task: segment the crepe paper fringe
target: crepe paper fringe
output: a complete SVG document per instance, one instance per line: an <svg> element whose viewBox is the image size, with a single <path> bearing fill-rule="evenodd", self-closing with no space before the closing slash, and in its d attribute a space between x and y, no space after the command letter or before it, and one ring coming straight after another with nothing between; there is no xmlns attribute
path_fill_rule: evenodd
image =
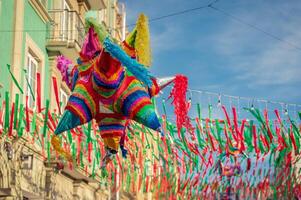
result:
<svg viewBox="0 0 301 200"><path fill-rule="evenodd" d="M69 78L69 74L70 76L69 72L70 70L68 69L72 67L70 66L74 66L73 65L72 61L62 55L58 56L56 60L57 64L57 68L60 72L62 76L62 81L67 82L65 83L69 86L71 84Z"/></svg>
<svg viewBox="0 0 301 200"><path fill-rule="evenodd" d="M174 86L170 94L169 98L172 98L172 103L174 106L174 113L176 116L176 120L178 131L179 134L182 128L183 127L184 127L190 132L194 131L189 118L188 116L189 106L188 100L187 102L186 97L186 95L188 87L188 82L187 77L186 77L182 75L176 75L176 77L174 81Z"/></svg>
<svg viewBox="0 0 301 200"><path fill-rule="evenodd" d="M149 31L148 20L147 16L142 13L142 14L139 15L136 25L136 29L137 33L136 34L134 47L135 47L137 54L136 56L138 61L142 64L149 67L150 65L151 67L151 56L150 39L150 35Z"/></svg>

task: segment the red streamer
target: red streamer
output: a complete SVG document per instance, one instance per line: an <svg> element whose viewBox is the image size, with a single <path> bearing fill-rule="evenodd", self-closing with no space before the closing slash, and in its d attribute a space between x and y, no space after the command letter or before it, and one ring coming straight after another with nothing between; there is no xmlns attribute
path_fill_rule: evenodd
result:
<svg viewBox="0 0 301 200"><path fill-rule="evenodd" d="M187 77L186 77L182 75L177 75L174 81L174 86L170 94L169 98L173 98L172 104L173 104L175 108L174 112L176 116L176 122L178 130L178 134L179 138L181 138L180 134L181 128L184 126L191 134L193 131L193 127L188 116L189 107L189 103L186 99L186 94L188 86L188 82Z"/></svg>
<svg viewBox="0 0 301 200"><path fill-rule="evenodd" d="M12 110L10 120L9 134L7 135L10 137L12 137L13 124L14 118L14 109L15 105L16 104L12 103Z"/></svg>
<svg viewBox="0 0 301 200"><path fill-rule="evenodd" d="M40 73L38 73L36 74L37 78L37 105L38 113L42 112L41 111L41 84Z"/></svg>
<svg viewBox="0 0 301 200"><path fill-rule="evenodd" d="M228 114L224 105L223 104L222 108L226 117L229 129L232 134L233 137L236 142L239 140L237 138L233 131L231 124L230 118Z"/></svg>
<svg viewBox="0 0 301 200"><path fill-rule="evenodd" d="M88 162L91 163L92 161L91 155L92 153L93 148L92 143L93 142L89 142L88 145Z"/></svg>
<svg viewBox="0 0 301 200"><path fill-rule="evenodd" d="M59 114L61 114L60 101L59 100L58 89L57 82L55 77L52 77L53 87L54 87L55 97L58 109L59 110Z"/></svg>
<svg viewBox="0 0 301 200"><path fill-rule="evenodd" d="M26 131L29 132L30 130L30 124L29 115L28 100L28 96L26 96L26 106L25 110L26 114Z"/></svg>

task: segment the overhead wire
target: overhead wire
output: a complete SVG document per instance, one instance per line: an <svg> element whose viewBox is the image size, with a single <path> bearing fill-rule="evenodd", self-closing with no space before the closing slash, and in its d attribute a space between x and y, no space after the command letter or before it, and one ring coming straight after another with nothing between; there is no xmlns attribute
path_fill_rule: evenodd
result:
<svg viewBox="0 0 301 200"><path fill-rule="evenodd" d="M253 29L258 31L276 40L287 44L296 49L301 51L301 47L289 41L285 40L280 37L265 30L257 26L247 22L224 10L220 8L215 7L214 4L221 0L215 0L210 3L206 5L196 7L176 12L175 12L165 15L153 18L150 18L149 21L150 23L156 21L176 16L181 15L199 10L206 9L204 8L209 8L218 12L219 12L232 19ZM0 34L2 32L68 32L73 31L84 30L84 28L79 28L77 29L68 29L66 30L62 29L58 29L50 30L44 29L40 30L36 29L13 30L0 30ZM121 27L115 28L110 28L108 29L116 31L118 30L125 27L121 26ZM132 24L126 25L126 27L136 26L136 22Z"/></svg>
<svg viewBox="0 0 301 200"><path fill-rule="evenodd" d="M153 18L150 18L149 21L150 23L156 21L176 16L181 15L199 10L206 9L204 8L209 8L216 11L221 13L230 18L255 30L256 30L269 37L281 42L285 43L290 46L297 50L301 51L301 47L289 41L283 39L275 34L273 34L257 26L247 22L232 14L220 8L215 7L214 4L221 0L215 0L210 3L206 5L200 6L193 8L187 9L180 11L161 16ZM0 30L0 34L2 32L68 32L73 31L84 30L84 28L72 29L66 29L68 30L61 29L47 30L47 28L45 29L40 29L42 30L36 29L12 30ZM125 27L121 26L121 27L115 28L110 28L108 29L116 31L118 30ZM126 27L136 26L136 22L132 24L126 25Z"/></svg>
<svg viewBox="0 0 301 200"><path fill-rule="evenodd" d="M205 5L192 8L183 10L181 11L176 12L161 16L149 19L149 22L158 21L167 18L176 16L181 15L199 10L206 8L207 8L211 5L215 4L216 3L221 0L215 0ZM41 29L42 30L37 29L33 30L29 29L25 29L23 30L0 30L0 32L45 32L49 30ZM84 28L80 28L76 29L69 29L65 30L61 29L57 29L54 31L71 31L80 30L84 30ZM134 26L137 24L135 23L131 24L125 26L128 27ZM118 30L119 29L124 28L124 26L123 26L116 28L112 28L114 31L114 29Z"/></svg>
<svg viewBox="0 0 301 200"><path fill-rule="evenodd" d="M247 22L243 20L238 17L235 16L220 8L218 8L212 5L207 6L211 9L221 13L230 18L240 23L258 31L274 39L287 44L298 50L301 50L301 47L298 46L293 43L283 39L280 37L265 30L257 26Z"/></svg>
<svg viewBox="0 0 301 200"><path fill-rule="evenodd" d="M194 8L186 9L181 11L175 12L165 15L149 19L149 22L159 21L160 20L176 16L181 15L199 10L206 9L204 8L209 8L216 11L221 13L230 18L242 24L260 32L278 41L285 43L298 50L301 50L301 47L298 46L293 43L283 39L282 38L263 29L257 26L247 22L232 14L220 8L215 7L214 4L221 0L215 0L210 3L206 5L200 6ZM45 32L50 31L50 30L45 29L41 30L32 30L28 29L20 30L0 30L0 32ZM70 30L56 29L51 31L71 31L84 30L80 28L72 30ZM209 92L205 91L189 90L192 92L196 92L205 93L209 94ZM269 103L283 103L285 102L266 101ZM131 24L125 26L130 27L136 25L136 23ZM290 105L295 105L299 107L299 105L297 104L287 104ZM244 99L248 99L250 98L240 97L238 97ZM116 30L124 27L120 27L115 29ZM220 95L219 93L213 94L216 95ZM228 95L224 95L228 97L230 96Z"/></svg>

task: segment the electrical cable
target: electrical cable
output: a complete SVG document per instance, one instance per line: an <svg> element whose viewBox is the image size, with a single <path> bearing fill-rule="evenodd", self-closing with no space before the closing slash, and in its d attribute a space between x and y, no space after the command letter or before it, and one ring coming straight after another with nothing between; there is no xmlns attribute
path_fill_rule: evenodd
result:
<svg viewBox="0 0 301 200"><path fill-rule="evenodd" d="M240 23L258 31L274 39L287 44L298 50L301 50L301 47L298 46L286 40L285 40L274 34L270 33L263 29L259 27L252 24L248 23L237 17L229 13L224 10L213 6L214 5L209 5L208 7L216 11L221 13L230 18Z"/></svg>

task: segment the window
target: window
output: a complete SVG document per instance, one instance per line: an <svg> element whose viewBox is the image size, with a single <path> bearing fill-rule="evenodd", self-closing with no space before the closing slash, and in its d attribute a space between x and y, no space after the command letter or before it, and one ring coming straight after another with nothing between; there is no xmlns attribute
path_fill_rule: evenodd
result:
<svg viewBox="0 0 301 200"><path fill-rule="evenodd" d="M70 7L66 1L62 1L62 5L61 20L61 36L63 40L67 39L68 35L68 29L69 19L69 15Z"/></svg>
<svg viewBox="0 0 301 200"><path fill-rule="evenodd" d="M25 50L24 63L26 72L26 76L22 78L24 78L24 97L23 102L25 102L25 96L28 96L28 104L31 109L36 109L36 104L34 100L34 97L36 97L36 93L38 84L37 79L37 73L41 74L40 75L40 83L39 88L40 86L41 107L43 107L43 101L42 101L44 93L44 84L45 67L44 69L45 63L45 55L42 50L38 47L31 37L26 33L25 42Z"/></svg>
<svg viewBox="0 0 301 200"><path fill-rule="evenodd" d="M33 109L35 108L35 104L34 99L32 95L33 92L33 94L35 93L36 83L36 75L38 67L38 62L34 56L30 53L28 53L27 60L27 76L28 82L30 86L31 87L27 86L26 94L28 97L28 103L29 107ZM31 90L32 88L32 92Z"/></svg>
<svg viewBox="0 0 301 200"><path fill-rule="evenodd" d="M64 89L61 88L60 91L60 95L61 109L63 109L66 105L68 100L68 96L66 92L65 93Z"/></svg>

